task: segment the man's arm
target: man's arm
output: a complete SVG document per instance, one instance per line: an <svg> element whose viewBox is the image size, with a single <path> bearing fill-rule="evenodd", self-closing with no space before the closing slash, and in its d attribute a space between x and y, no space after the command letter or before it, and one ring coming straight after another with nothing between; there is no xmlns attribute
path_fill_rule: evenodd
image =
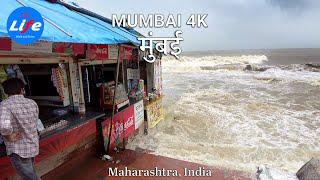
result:
<svg viewBox="0 0 320 180"><path fill-rule="evenodd" d="M0 105L0 133L3 137L4 138L8 141L9 141L13 142L18 140L21 139L21 135L19 132L15 133L13 133L13 128L11 122L11 121L13 117L11 113L8 108L2 105Z"/></svg>
<svg viewBox="0 0 320 180"><path fill-rule="evenodd" d="M1 104L0 107L0 135L1 133L4 137L5 136L9 135L13 133L13 128L11 122L12 118L12 114L11 113L7 107L3 106L3 104Z"/></svg>

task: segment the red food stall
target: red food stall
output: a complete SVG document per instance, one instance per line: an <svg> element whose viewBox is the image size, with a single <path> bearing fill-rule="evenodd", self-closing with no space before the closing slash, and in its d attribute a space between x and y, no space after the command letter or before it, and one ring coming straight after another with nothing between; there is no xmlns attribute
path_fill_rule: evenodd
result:
<svg viewBox="0 0 320 180"><path fill-rule="evenodd" d="M109 45L93 45L83 44L61 43L39 42L33 46L18 46L6 38L0 38L0 67L4 69L6 77L8 68L12 66L18 67L19 71L26 82L26 96L36 101L39 107L39 116L44 126L43 130L39 132L40 136L40 153L36 158L36 168L39 175L45 174L72 158L72 153L84 149L92 148L96 149L99 148L99 136L111 137L111 146L115 145L114 140L122 140L127 139L132 136L139 126L141 127L143 120L143 107L141 99L129 100L127 94L128 90L126 84L129 82L125 79L126 73L116 73L125 71L124 61L132 61L132 54L127 50L125 55L120 55L123 53L121 46ZM124 104L122 100L119 104L115 104L114 113L112 113L113 108L105 108L103 102L107 95L101 92L101 87L109 82L116 81L121 78L116 87L112 92L120 88L124 97L115 96L115 102L119 99L126 99ZM15 176L15 172L11 165L9 158L5 155L5 148L2 144L0 147L0 167L1 171L0 178L9 178ZM103 127L107 127L114 133L102 132ZM124 46L128 49L131 47L131 53L133 52L134 46ZM121 70L117 69L117 64L121 64ZM122 135L115 138L114 134ZM127 58L120 61L120 57ZM79 111L86 111L80 114ZM137 109L137 104L141 105Z"/></svg>

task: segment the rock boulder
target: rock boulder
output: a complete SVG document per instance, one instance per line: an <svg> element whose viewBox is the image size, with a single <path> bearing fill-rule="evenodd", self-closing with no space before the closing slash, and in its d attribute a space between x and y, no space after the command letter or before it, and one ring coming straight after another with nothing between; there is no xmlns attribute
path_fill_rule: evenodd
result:
<svg viewBox="0 0 320 180"><path fill-rule="evenodd" d="M313 158L303 166L301 168L296 174L299 179L300 180L320 180L320 159Z"/></svg>

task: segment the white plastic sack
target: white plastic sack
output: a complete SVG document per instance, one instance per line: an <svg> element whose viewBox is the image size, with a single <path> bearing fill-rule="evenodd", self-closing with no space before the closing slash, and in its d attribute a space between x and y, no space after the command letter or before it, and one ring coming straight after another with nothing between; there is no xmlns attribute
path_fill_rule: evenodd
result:
<svg viewBox="0 0 320 180"><path fill-rule="evenodd" d="M44 130L45 129L43 124L41 120L39 119L38 118L37 124L37 128L38 132L40 132Z"/></svg>

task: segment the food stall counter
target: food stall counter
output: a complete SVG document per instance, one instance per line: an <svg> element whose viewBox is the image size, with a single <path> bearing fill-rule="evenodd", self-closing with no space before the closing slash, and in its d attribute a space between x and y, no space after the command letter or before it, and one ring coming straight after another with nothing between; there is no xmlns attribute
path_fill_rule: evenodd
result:
<svg viewBox="0 0 320 180"><path fill-rule="evenodd" d="M65 120L67 123L66 125L49 132L41 134L40 137L40 141L48 138L57 134L60 134L71 130L74 128L78 127L87 122L91 120L95 120L105 116L105 113L103 112L87 111L84 115L80 116L79 114L68 114L62 117L61 119Z"/></svg>

